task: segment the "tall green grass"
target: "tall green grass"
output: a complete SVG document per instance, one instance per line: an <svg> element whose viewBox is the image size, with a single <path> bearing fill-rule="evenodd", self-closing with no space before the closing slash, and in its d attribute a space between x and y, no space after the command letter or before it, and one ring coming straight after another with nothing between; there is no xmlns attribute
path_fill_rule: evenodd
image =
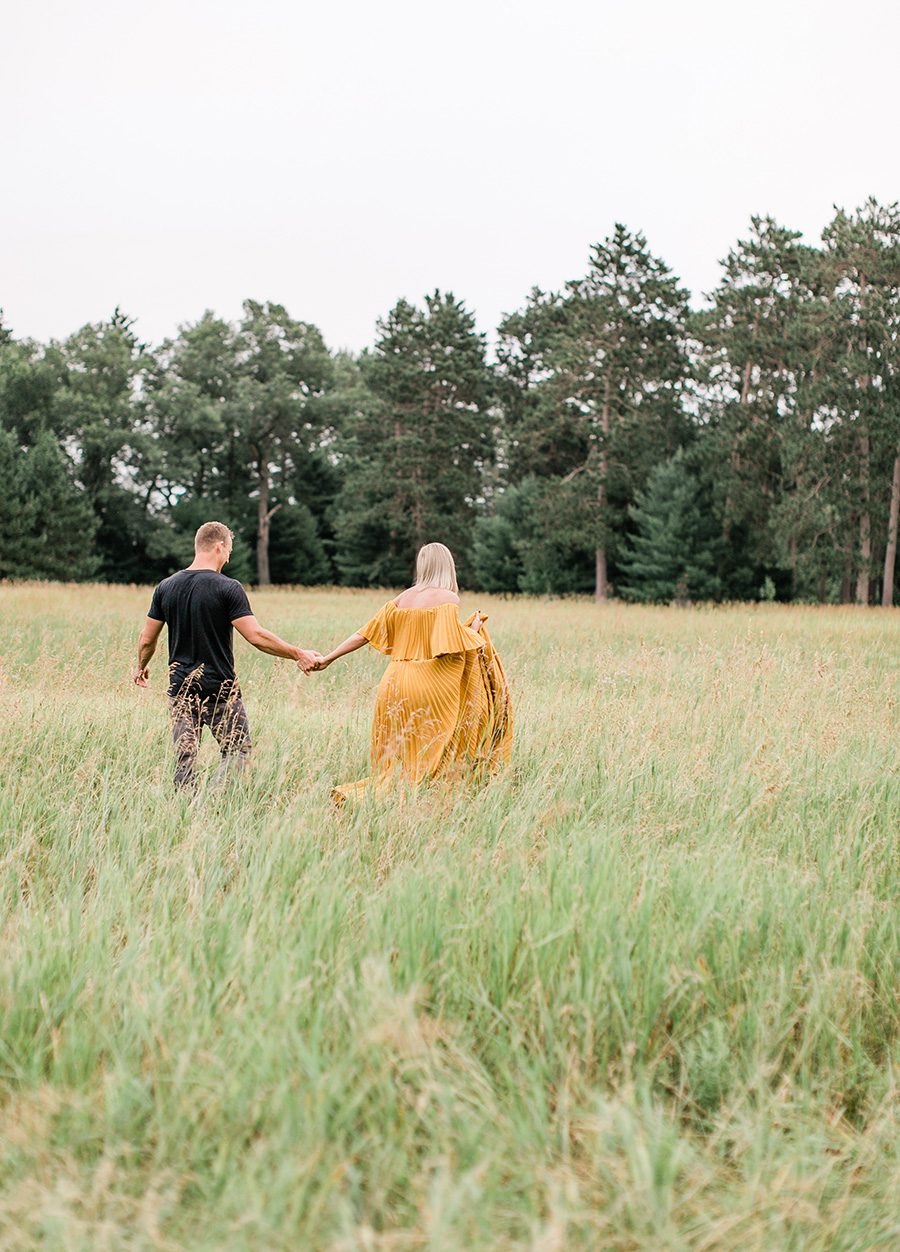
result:
<svg viewBox="0 0 900 1252"><path fill-rule="evenodd" d="M516 739L512 768L486 787L371 801L336 815L329 787L365 774L371 703L383 660L370 651L309 679L238 644L238 662L256 743L251 778L189 801L172 793L161 658L146 693L129 685L129 664L148 596L143 589L0 586L0 917L0 1245L5 1249L533 1249L886 1249L900 1247L900 1003L900 620L896 612L767 607L679 610L483 599L515 691ZM343 638L378 606L378 593L274 591L252 598L260 620L286 637L321 647Z"/></svg>

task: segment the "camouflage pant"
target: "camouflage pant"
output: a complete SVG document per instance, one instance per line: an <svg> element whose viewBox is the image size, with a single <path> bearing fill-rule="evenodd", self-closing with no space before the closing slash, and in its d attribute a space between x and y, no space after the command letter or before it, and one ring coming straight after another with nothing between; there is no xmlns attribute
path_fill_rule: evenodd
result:
<svg viewBox="0 0 900 1252"><path fill-rule="evenodd" d="M187 684L175 695L169 697L172 725L172 735L176 756L175 787L192 787L196 784L195 769L203 726L208 726L219 744L222 759L213 779L213 785L221 782L230 770L243 768L249 760L251 745L249 725L239 686L234 682L227 682L211 694L201 693Z"/></svg>

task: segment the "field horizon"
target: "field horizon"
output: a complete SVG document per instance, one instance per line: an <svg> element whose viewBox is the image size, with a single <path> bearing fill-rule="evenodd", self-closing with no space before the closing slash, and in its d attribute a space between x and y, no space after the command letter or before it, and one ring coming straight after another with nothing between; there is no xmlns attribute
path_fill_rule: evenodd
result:
<svg viewBox="0 0 900 1252"><path fill-rule="evenodd" d="M129 679L150 587L0 582L0 888L3 919L0 1002L0 1246L18 1249L327 1249L336 1252L617 1249L888 1249L900 1245L900 919L900 764L900 609L760 603L666 607L462 593L462 613L483 607L511 682L516 729L512 765L486 786L432 789L333 811L330 787L365 775L373 694L386 660L369 649L308 678L235 640L235 655L254 738L250 777L189 800L174 793L164 693L165 634L144 692ZM250 593L259 622L288 640L325 651L365 621L387 596L384 589L267 587ZM205 781L218 755L206 734L200 761Z"/></svg>

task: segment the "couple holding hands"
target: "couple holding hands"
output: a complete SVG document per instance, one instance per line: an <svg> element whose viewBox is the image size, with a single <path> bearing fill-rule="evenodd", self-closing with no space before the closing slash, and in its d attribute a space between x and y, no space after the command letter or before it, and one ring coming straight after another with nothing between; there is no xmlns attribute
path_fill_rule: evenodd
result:
<svg viewBox="0 0 900 1252"><path fill-rule="evenodd" d="M326 655L290 645L258 624L242 584L221 574L231 554L233 535L221 522L207 522L196 531L194 563L158 584L139 641L134 683L145 688L148 682L148 667L164 624L169 628L169 700L176 757L175 786L193 787L202 727L209 726L222 752L214 783L248 763L251 746L249 724L235 672L232 646L233 628L261 652L294 660L305 673L323 670L340 658L369 643L391 659L378 687L371 739L371 776L358 782L335 787L332 795L338 805L372 785L401 780L415 784L429 779L485 775L510 758L513 720L504 669L485 629L486 616L476 613L463 625L458 616L459 599L453 554L441 543L426 544L417 555L415 583L381 608L371 620Z"/></svg>

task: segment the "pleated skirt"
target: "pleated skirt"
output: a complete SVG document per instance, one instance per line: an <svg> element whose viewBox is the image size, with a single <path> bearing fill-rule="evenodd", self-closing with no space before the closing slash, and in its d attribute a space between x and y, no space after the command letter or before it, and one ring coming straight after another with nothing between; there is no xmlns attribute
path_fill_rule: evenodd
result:
<svg viewBox="0 0 900 1252"><path fill-rule="evenodd" d="M511 733L506 685L498 662L476 650L424 660L391 660L382 678L377 693L370 744L371 774L367 779L335 788L333 794L338 803L376 783L383 785L398 781L416 784L439 778L459 777L491 767L508 758Z"/></svg>

